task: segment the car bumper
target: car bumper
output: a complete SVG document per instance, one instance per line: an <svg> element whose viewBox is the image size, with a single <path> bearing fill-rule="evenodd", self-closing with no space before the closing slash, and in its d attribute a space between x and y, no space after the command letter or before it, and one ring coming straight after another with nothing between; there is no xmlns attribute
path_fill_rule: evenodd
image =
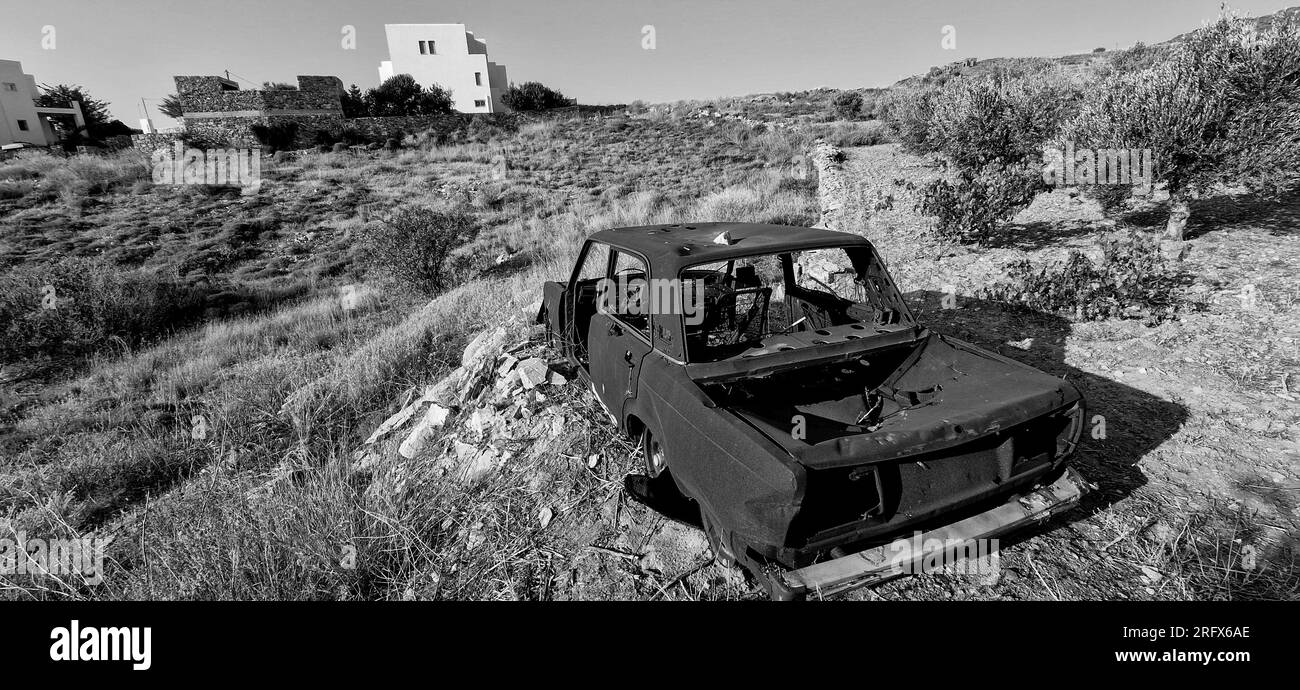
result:
<svg viewBox="0 0 1300 690"><path fill-rule="evenodd" d="M900 558L899 540L856 553L794 570L766 572L768 588L774 599L784 600L801 598L810 595L826 596L880 583L906 573L919 571L919 566L931 553L920 549L902 550L904 557ZM926 532L912 539L906 539L907 543L938 543L947 548L968 544L980 539L991 539L1043 521L1075 505L1089 489L1087 481L1070 467L1057 480L1027 493L1020 494L989 510Z"/></svg>

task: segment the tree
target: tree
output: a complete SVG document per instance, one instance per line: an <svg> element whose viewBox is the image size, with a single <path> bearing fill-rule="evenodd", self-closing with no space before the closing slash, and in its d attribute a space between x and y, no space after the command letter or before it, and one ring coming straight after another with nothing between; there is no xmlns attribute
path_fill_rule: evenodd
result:
<svg viewBox="0 0 1300 690"><path fill-rule="evenodd" d="M528 82L517 86L512 83L502 96L503 103L513 109L519 111L531 111L562 107L573 105L574 101L566 98L559 92L537 82Z"/></svg>
<svg viewBox="0 0 1300 690"><path fill-rule="evenodd" d="M1300 24L1278 22L1261 31L1251 21L1225 15L1173 47L1168 59L1146 69L1112 73L1102 88L1090 90L1079 115L1066 134L1077 147L1151 149L1156 182L1165 184L1170 196L1166 234L1181 240L1190 214L1190 199L1217 184L1241 185L1258 194L1279 195L1300 184Z"/></svg>
<svg viewBox="0 0 1300 690"><path fill-rule="evenodd" d="M891 124L907 147L923 153L939 153L957 168L954 180L939 179L922 188L916 210L936 218L936 229L942 236L965 242L978 241L991 237L999 225L1030 204L1038 193L1046 188L1040 168L1043 144L1055 136L1080 94L1077 86L1030 61L986 76L962 76L950 80L938 87L924 87L899 94L888 112Z"/></svg>
<svg viewBox="0 0 1300 690"><path fill-rule="evenodd" d="M450 91L435 84L427 89L423 88L409 74L400 74L387 79L378 87L368 91L365 98L368 112L373 116L430 115L452 112L452 99Z"/></svg>
<svg viewBox="0 0 1300 690"><path fill-rule="evenodd" d="M110 121L108 110L109 103L92 98L82 87L75 85L58 85L52 86L42 84L41 88L43 93L35 99L35 104L42 107L70 108L73 101L79 102L86 125L84 134L93 140L104 136L104 131Z"/></svg>
<svg viewBox="0 0 1300 690"><path fill-rule="evenodd" d="M165 115L174 119L181 119L183 115L183 110L178 94L169 94L162 99L158 107L159 111Z"/></svg>
<svg viewBox="0 0 1300 690"><path fill-rule="evenodd" d="M369 114L366 97L356 84L352 84L341 96L343 115L346 118L352 118L363 117Z"/></svg>
<svg viewBox="0 0 1300 690"><path fill-rule="evenodd" d="M988 77L962 77L950 81L935 94L927 112L926 143L931 151L943 154L963 169L976 170L994 162L1021 163L1041 159L1042 144L1056 134L1080 96L1078 89L1066 81L1045 72L1021 77L998 74Z"/></svg>

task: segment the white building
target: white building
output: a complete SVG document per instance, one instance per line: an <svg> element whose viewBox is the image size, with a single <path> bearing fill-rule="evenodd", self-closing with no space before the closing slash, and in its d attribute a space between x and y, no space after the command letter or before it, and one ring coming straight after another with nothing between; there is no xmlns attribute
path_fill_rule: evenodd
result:
<svg viewBox="0 0 1300 690"><path fill-rule="evenodd" d="M380 62L379 73L381 82L398 74L410 74L423 88L436 84L450 91L453 99L453 108L460 112L501 112L509 109L501 102L501 96L507 86L506 67L488 60L486 41L478 39L461 24L385 24L390 60Z"/></svg>
<svg viewBox="0 0 1300 690"><path fill-rule="evenodd" d="M79 104L74 102L70 108L39 107L33 101L40 95L34 76L24 73L20 61L0 60L0 146L20 143L37 146L49 146L57 143L60 137L50 122L51 117L63 120L65 129L80 129L86 126Z"/></svg>

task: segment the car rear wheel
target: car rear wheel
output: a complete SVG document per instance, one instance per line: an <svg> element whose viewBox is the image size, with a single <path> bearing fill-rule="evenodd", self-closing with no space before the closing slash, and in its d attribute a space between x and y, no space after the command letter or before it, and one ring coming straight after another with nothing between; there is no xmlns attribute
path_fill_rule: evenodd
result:
<svg viewBox="0 0 1300 690"><path fill-rule="evenodd" d="M644 460L645 474L652 479L656 479L665 474L667 469L666 451L655 435L649 429L645 429L642 434L642 448Z"/></svg>

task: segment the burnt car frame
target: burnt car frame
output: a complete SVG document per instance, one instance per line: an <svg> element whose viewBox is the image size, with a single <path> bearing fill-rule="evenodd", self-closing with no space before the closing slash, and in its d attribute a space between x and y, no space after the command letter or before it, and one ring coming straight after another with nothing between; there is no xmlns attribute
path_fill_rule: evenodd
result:
<svg viewBox="0 0 1300 690"><path fill-rule="evenodd" d="M714 552L724 563L742 563L777 600L829 594L889 579L913 565L890 557L885 545L904 533L958 543L991 538L1040 521L1076 503L1088 485L1066 465L1082 435L1084 400L1072 384L992 352L933 332L916 321L870 241L857 235L804 227L730 223L701 223L609 229L589 236L567 283L546 282L538 322L545 324L552 345L570 361L622 431L641 441L647 477L698 504L700 520Z"/></svg>

